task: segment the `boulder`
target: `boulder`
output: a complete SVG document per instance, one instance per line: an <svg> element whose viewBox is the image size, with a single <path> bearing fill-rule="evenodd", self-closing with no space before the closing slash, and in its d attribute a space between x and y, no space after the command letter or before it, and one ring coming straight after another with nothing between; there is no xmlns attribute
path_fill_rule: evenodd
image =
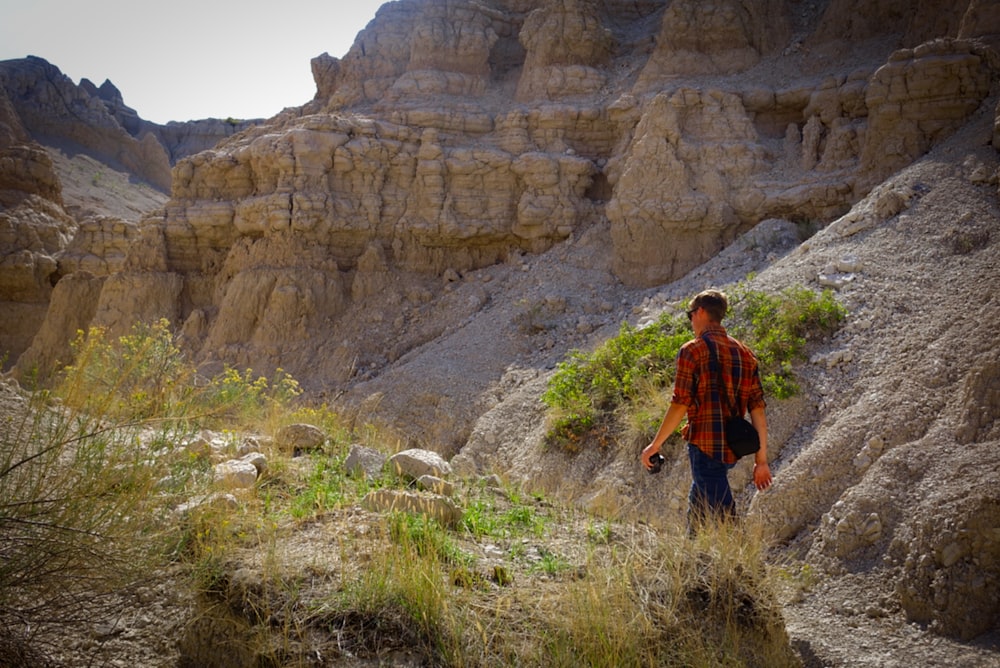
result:
<svg viewBox="0 0 1000 668"><path fill-rule="evenodd" d="M85 271L94 276L106 276L123 270L130 245L139 238L139 230L136 224L119 218L108 216L93 216L80 221L75 235L58 257L58 273L64 276L80 271Z"/></svg>
<svg viewBox="0 0 1000 668"><path fill-rule="evenodd" d="M321 450L326 442L326 435L322 429L313 425L302 423L297 423L283 426L275 436L275 445L283 452L298 456L302 454Z"/></svg>
<svg viewBox="0 0 1000 668"><path fill-rule="evenodd" d="M895 588L909 620L922 624L930 624L938 633L967 640L995 629L1000 621L1000 526L1000 505L992 492L983 488L978 480L972 489L952 490L948 493L934 495L920 506L925 512L914 518L893 544L893 550L902 564L902 572Z"/></svg>
<svg viewBox="0 0 1000 668"><path fill-rule="evenodd" d="M397 453L389 458L389 462L398 474L413 479L418 479L422 476L427 475L441 478L450 475L452 466L439 454L432 451L420 449L410 449Z"/></svg>
<svg viewBox="0 0 1000 668"><path fill-rule="evenodd" d="M435 476L429 475L422 475L416 481L419 488L425 490L430 491L436 494L449 497L453 495L455 487L453 483Z"/></svg>
<svg viewBox="0 0 1000 668"><path fill-rule="evenodd" d="M367 480L377 479L381 474L387 458L375 449L365 447L358 444L352 444L344 464L344 468L348 475L355 476L362 476Z"/></svg>
<svg viewBox="0 0 1000 668"><path fill-rule="evenodd" d="M214 468L214 481L227 489L243 489L253 487L259 475L258 469L253 462L242 460L230 460L217 464Z"/></svg>
<svg viewBox="0 0 1000 668"><path fill-rule="evenodd" d="M444 526L453 528L460 522L463 514L460 508L450 499L441 495L389 489L383 488L368 493L362 501L362 507L369 511L382 513L397 512L424 515L437 521Z"/></svg>
<svg viewBox="0 0 1000 668"><path fill-rule="evenodd" d="M264 474L267 469L267 459L265 455L259 452L251 452L242 456L239 461L249 463L255 467L258 477Z"/></svg>

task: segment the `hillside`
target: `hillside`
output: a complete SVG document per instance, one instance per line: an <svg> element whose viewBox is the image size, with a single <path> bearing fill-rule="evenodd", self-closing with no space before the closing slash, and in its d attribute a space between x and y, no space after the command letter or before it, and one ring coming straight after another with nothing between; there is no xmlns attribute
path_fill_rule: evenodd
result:
<svg viewBox="0 0 1000 668"><path fill-rule="evenodd" d="M773 530L784 554L812 563L823 576L812 593L784 608L789 632L806 662L824 666L987 665L999 661L1000 597L1000 436L999 282L1000 4L985 2L719 2L523 2L511 0L471 3L404 0L385 5L344 59L315 58L316 100L175 161L167 201L138 198L107 211L117 222L75 218L99 209L65 163L40 149L46 123L8 102L0 150L38 167L0 170L4 230L36 230L24 249L5 242L1 288L6 312L34 329L7 337L13 377L65 360L75 330L94 324L124 332L134 321L168 317L206 371L228 364L268 374L281 366L313 396L397 429L407 444L439 451L464 475L491 473L561 495L586 508L669 525L683 512L687 483L683 457L659 477L647 476L638 463L639 442L568 455L543 449L544 416L538 399L553 368L570 349L592 347L617 332L620 322L646 323L704 287L730 287L752 274L749 286L774 293L793 285L833 289L850 314L846 326L800 367L804 393L792 400L768 402L775 487L763 494L744 493L740 503ZM741 488L750 476L744 463L733 474Z"/></svg>

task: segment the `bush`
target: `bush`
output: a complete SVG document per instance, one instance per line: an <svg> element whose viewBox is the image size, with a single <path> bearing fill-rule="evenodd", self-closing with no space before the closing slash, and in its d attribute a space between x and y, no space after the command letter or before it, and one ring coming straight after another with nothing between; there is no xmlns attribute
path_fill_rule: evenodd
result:
<svg viewBox="0 0 1000 668"><path fill-rule="evenodd" d="M633 401L651 385L660 388L673 381L673 362L682 344L691 337L686 318L664 313L653 325L638 329L623 322L617 336L607 341L590 354L574 350L567 360L559 364L541 399L551 409L549 441L573 450L582 435L606 423L617 407Z"/></svg>
<svg viewBox="0 0 1000 668"><path fill-rule="evenodd" d="M738 288L730 297L730 333L748 344L758 358L762 383L766 394L782 400L794 396L799 390L791 363L805 358L805 349L810 339L820 340L834 334L846 316L846 309L836 301L832 292L828 289L819 294L801 286L792 286L775 295Z"/></svg>
<svg viewBox="0 0 1000 668"><path fill-rule="evenodd" d="M587 436L627 424L651 437L663 413L653 416L649 410L662 404L651 397L667 390L673 381L677 352L693 336L686 316L665 313L652 325L639 329L623 323L618 334L590 353L574 351L558 366L541 398L549 409L548 442L573 453ZM772 295L738 286L730 296L730 313L725 323L729 332L746 343L757 355L765 394L780 399L794 396L798 391L792 363L804 357L807 341L832 335L847 314L828 289L819 295L801 286L788 288L778 295Z"/></svg>
<svg viewBox="0 0 1000 668"><path fill-rule="evenodd" d="M112 425L101 415L89 415L66 406L52 405L50 394L38 391L17 415L6 415L0 433L0 575L0 636L5 635L1 627L40 630L51 624L68 624L88 620L111 604L111 594L127 584L147 575L162 553L161 497L154 490L159 471L149 450L140 444L140 424Z"/></svg>
<svg viewBox="0 0 1000 668"><path fill-rule="evenodd" d="M164 518L172 506L212 483L201 463L177 446L201 427L259 419L271 411L280 409L300 392L296 382L279 370L271 381L228 369L215 378L203 379L175 343L167 320L136 326L128 335L113 339L97 327L76 337L73 363L58 373L52 390L36 389L0 422L0 594L0 639L22 637L13 628L43 630L46 625L61 625L90 620L112 605L113 594L124 586L148 576L167 560L170 548L185 541Z"/></svg>
<svg viewBox="0 0 1000 668"><path fill-rule="evenodd" d="M105 329L92 327L87 333L79 331L72 345L74 362L63 369L57 387L57 394L68 406L89 414L132 421L185 412L183 406L190 397L194 387L194 370L174 343L167 320L162 320L151 325L137 324L128 335L109 342Z"/></svg>
<svg viewBox="0 0 1000 668"><path fill-rule="evenodd" d="M283 406L302 393L296 381L279 368L271 379L256 375L249 368L241 372L228 366L219 374L210 378L199 376L196 367L176 345L168 321L163 319L151 324L137 323L128 335L111 340L103 328L92 328L86 333L80 331L73 345L74 363L63 369L55 393L69 406L88 414L129 421L156 419L183 420L192 428L243 425L264 420L269 410Z"/></svg>

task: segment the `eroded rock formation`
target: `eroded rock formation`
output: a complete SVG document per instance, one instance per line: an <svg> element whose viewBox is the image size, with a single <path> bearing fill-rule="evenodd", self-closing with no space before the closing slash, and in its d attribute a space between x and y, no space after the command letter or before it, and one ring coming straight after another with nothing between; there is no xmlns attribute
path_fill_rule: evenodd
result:
<svg viewBox="0 0 1000 668"><path fill-rule="evenodd" d="M60 184L50 158L43 148L32 141L4 90L0 86L0 306L4 314L0 321L0 355L26 350L45 317L57 270L57 256L68 244L76 230L76 223L63 211Z"/></svg>
<svg viewBox="0 0 1000 668"><path fill-rule="evenodd" d="M948 136L978 108L989 92L992 78L989 60L996 57L966 41L935 40L912 50L906 49L895 52L887 64L878 69L870 80L865 97L865 105L870 112L866 138L861 157L861 167L868 183L875 184L923 154L943 137Z"/></svg>
<svg viewBox="0 0 1000 668"><path fill-rule="evenodd" d="M7 225L2 290L33 306L35 323L53 303L30 349L17 360L20 374L64 360L76 329L95 324L120 333L137 321L168 317L199 363L250 367L264 375L281 366L311 390L334 394L363 417L390 422L414 443L452 456L466 467L510 466L509 453L540 442L538 393L551 360L536 352L587 343L584 335L623 316L626 296L669 283L716 257L712 277L692 275L701 284L796 245L795 226L825 229L823 254L805 243L791 257L787 275L842 289L861 273L831 250L889 224L903 229L929 187L918 179L887 181L970 125L989 127L958 174L924 168L930 179L954 180L971 201L986 191L996 199L995 157L976 157L989 140L1000 147L1000 114L997 110L997 3L985 0L876 2L627 2L623 0L399 0L383 7L343 59L320 55L312 64L318 92L311 103L235 133L209 149L177 158L170 176L170 202L136 224L99 218L79 226L59 211L58 188L43 157L22 142L24 106L7 115L4 177L13 193L0 217L17 212L18 225ZM972 621L949 585L995 619L996 540L977 515L996 513L983 488L970 498L940 490L946 473L917 473L905 467L931 439L995 440L993 383L973 374L971 361L949 360L947 381L878 374L894 343L871 335L871 321L853 333L867 341L860 394L786 409L775 421L775 444L797 440L804 450L785 463L778 492L754 502L783 540L811 530L809 555L836 568L863 570L882 557L894 563L901 578L897 597L909 616L960 636ZM934 261L951 270L971 261L990 277L981 249L996 232L964 218L941 237ZM513 294L511 273L531 274L542 253L575 265L545 273L545 293L522 305L496 303ZM913 504L899 478L951 511L948 535L932 539L932 524L903 516ZM920 320L907 300L890 292L884 283L870 315L907 328ZM921 397L919 416L886 438L871 422L880 410L913 411L902 395ZM160 179L174 155L133 138L126 153ZM961 412L921 387L938 382L961 383L991 399L968 399ZM532 424L507 441L476 424L492 408L511 422L526 417ZM118 105L120 96L105 87L69 99L86 110ZM872 257L902 259L913 248L892 235ZM797 430L823 410L832 426L815 426L815 444ZM101 123L73 140L100 144L109 136ZM532 388L512 407L498 399L517 384ZM756 248L729 246L757 229ZM918 368L924 348L906 351L909 367ZM973 302L976 288L962 285L963 303ZM956 414L939 424L929 417L947 409ZM975 566L986 564L991 579L978 581ZM946 471L970 464L954 454ZM540 368L518 369L514 360L529 359ZM683 493L666 504L671 511L683 504Z"/></svg>
<svg viewBox="0 0 1000 668"><path fill-rule="evenodd" d="M70 146L79 147L89 150L109 164L120 166L164 190L170 187L170 163L162 147L154 137L148 135L138 138L130 136L109 111L100 95L92 86L77 86L56 67L40 58L29 57L20 61L8 61L0 69L0 88L6 90L15 110L29 132L35 135L56 138ZM121 100L119 96L112 96L112 100Z"/></svg>
<svg viewBox="0 0 1000 668"><path fill-rule="evenodd" d="M42 324L54 285L64 276L82 270L103 284L103 278L122 269L128 245L137 237L138 217L126 220L121 216L141 215L162 201L171 184L170 166L179 159L214 146L220 140L260 122L210 119L159 125L141 119L136 111L125 105L122 93L108 80L99 87L85 79L75 86L57 67L38 57L0 62L0 217L3 230L0 298L8 311L0 325L0 349L6 369L26 350ZM40 340L62 342L57 346L34 344L21 368L49 370L56 359L67 360L66 328L49 323ZM53 308L79 304L87 317L53 314L52 323L74 323L72 327L88 325L99 295L90 287L81 295L61 297ZM128 202L126 180L136 180L144 193L133 202ZM122 311L122 321L132 320L131 303L108 308ZM82 282L68 282L67 289L74 292ZM105 193L80 195L88 189ZM108 198L124 200L111 206ZM109 282L109 292L119 280ZM179 313L173 306L166 313Z"/></svg>
<svg viewBox="0 0 1000 668"><path fill-rule="evenodd" d="M612 270L629 287L652 286L675 279L701 263L762 219L782 217L821 223L844 213L885 176L927 151L969 117L988 95L993 67L987 44L951 38L993 29L966 18L984 10L977 2L957 7L923 3L912 16L886 5L860 11L846 28L837 2L811 14L790 3L636 3L561 0L544 3L403 0L383 7L342 61L324 54L313 62L318 94L312 103L233 136L218 147L179 160L172 173L170 204L147 221L124 269L108 282L98 312L101 323L125 327L134 317L161 315L179 323L204 358L316 368L290 343L338 327L351 305L391 286L406 274L431 282L548 249L605 220L610 225ZM810 57L810 49L829 49L838 29L870 45L835 70ZM897 51L897 47L924 35L936 15L946 38ZM144 295L141 307L118 303L115 295ZM120 94L103 85L97 92L121 108ZM713 75L709 86L691 75ZM40 64L35 76L53 75Z"/></svg>

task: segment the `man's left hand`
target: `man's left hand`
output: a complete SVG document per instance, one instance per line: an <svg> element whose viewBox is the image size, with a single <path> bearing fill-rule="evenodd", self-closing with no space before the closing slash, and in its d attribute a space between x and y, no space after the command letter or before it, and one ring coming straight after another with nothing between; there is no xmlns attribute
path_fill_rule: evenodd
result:
<svg viewBox="0 0 1000 668"><path fill-rule="evenodd" d="M767 489L771 486L773 479L768 465L765 461L764 463L754 463L753 474L754 483L757 489L762 491Z"/></svg>

